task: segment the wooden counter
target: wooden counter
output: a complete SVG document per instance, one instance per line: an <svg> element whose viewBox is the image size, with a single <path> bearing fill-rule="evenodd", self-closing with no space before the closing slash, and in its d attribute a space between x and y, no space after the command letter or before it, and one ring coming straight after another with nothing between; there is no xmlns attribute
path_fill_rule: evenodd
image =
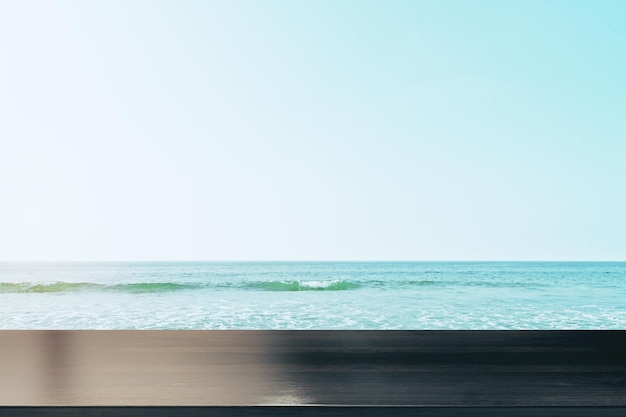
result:
<svg viewBox="0 0 626 417"><path fill-rule="evenodd" d="M236 416L243 415L274 416L379 416L626 416L626 331L0 331L0 416L68 415Z"/></svg>

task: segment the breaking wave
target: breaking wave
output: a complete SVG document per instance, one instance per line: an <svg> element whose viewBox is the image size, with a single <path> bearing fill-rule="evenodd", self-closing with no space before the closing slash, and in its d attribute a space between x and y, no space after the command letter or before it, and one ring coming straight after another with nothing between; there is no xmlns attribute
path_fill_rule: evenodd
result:
<svg viewBox="0 0 626 417"><path fill-rule="evenodd" d="M258 289L268 291L338 291L355 289L360 287L359 284L347 281L341 280L306 281L296 280L290 281L267 281L247 283L246 287L253 289Z"/></svg>
<svg viewBox="0 0 626 417"><path fill-rule="evenodd" d="M288 292L303 291L343 291L364 288L393 289L454 285L475 285L492 286L497 284L491 283L478 283L468 282L464 283L427 280L386 280L352 281L341 279L321 279L317 280L285 279L286 280L251 281L243 280L208 282L142 282L109 284L101 283L56 281L58 282L0 282L0 293L65 293L82 291L115 292L136 294L149 293L163 293L186 290L209 290L222 291L227 290L262 291Z"/></svg>

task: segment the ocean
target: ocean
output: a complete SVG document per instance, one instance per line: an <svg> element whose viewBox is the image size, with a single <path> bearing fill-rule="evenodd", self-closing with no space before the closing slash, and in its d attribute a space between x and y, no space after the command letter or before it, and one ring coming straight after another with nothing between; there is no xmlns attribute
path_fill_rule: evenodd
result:
<svg viewBox="0 0 626 417"><path fill-rule="evenodd" d="M95 263L0 263L0 329L477 329L626 329L626 262L135 262Z"/></svg>

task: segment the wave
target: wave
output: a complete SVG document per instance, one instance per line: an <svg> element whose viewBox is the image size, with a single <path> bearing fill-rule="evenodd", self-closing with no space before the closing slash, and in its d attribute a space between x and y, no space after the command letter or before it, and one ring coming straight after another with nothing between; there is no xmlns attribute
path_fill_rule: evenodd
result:
<svg viewBox="0 0 626 417"><path fill-rule="evenodd" d="M156 293L198 288L200 286L196 285L169 283L136 283L111 285L83 282L66 282L40 283L22 282L20 283L0 283L0 293L61 293L81 291L114 291L134 293Z"/></svg>
<svg viewBox="0 0 626 417"><path fill-rule="evenodd" d="M229 289L238 288L246 290L281 291L338 291L355 289L361 286L358 284L341 280L301 281L294 280L292 281L264 281L233 283L211 283L199 284L163 282L151 283L136 283L114 284L110 285L84 282L64 282L42 283L23 282L19 283L0 283L0 293L62 293L82 291L112 291L128 293L156 293L198 289Z"/></svg>
<svg viewBox="0 0 626 417"><path fill-rule="evenodd" d="M245 284L245 287L252 289L256 289L268 291L338 291L355 289L360 287L360 284L342 280L307 281L295 280L290 281L258 281Z"/></svg>
<svg viewBox="0 0 626 417"><path fill-rule="evenodd" d="M228 290L261 291L289 292L300 291L344 291L362 288L375 288L383 290L415 289L423 287L468 287L503 288L534 288L545 284L536 282L498 281L423 280L418 279L406 280L358 280L352 281L341 279L321 279L319 280L259 280L255 281L237 280L210 282L142 282L112 284L81 282L66 282L62 281L45 283L39 282L22 282L14 283L0 282L0 293L65 293L83 291L114 292L138 294L147 293L162 293L186 290L213 290L217 291Z"/></svg>
<svg viewBox="0 0 626 417"><path fill-rule="evenodd" d="M0 283L0 293L47 293L66 292L97 288L102 285L91 283L77 283L65 282L43 283L38 283L22 282L20 283Z"/></svg>

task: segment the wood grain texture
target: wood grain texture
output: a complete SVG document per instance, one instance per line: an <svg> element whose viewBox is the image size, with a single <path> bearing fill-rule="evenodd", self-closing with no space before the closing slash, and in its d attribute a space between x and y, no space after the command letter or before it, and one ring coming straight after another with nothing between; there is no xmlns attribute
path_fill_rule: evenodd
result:
<svg viewBox="0 0 626 417"><path fill-rule="evenodd" d="M511 414L534 406L535 416L543 411L578 413L591 406L607 415L626 415L626 331L0 331L0 414L22 407L20 415L48 410L63 410L57 407L73 407L69 413L108 407L110 412L124 410L141 414L145 407L166 406L182 415L208 415L210 409L231 413L254 410L257 415L282 415L297 406L305 406L298 415L324 415L330 412L349 413L358 409L361 416L392 405L401 416L421 409L421 415L445 415L450 412L506 409Z"/></svg>

